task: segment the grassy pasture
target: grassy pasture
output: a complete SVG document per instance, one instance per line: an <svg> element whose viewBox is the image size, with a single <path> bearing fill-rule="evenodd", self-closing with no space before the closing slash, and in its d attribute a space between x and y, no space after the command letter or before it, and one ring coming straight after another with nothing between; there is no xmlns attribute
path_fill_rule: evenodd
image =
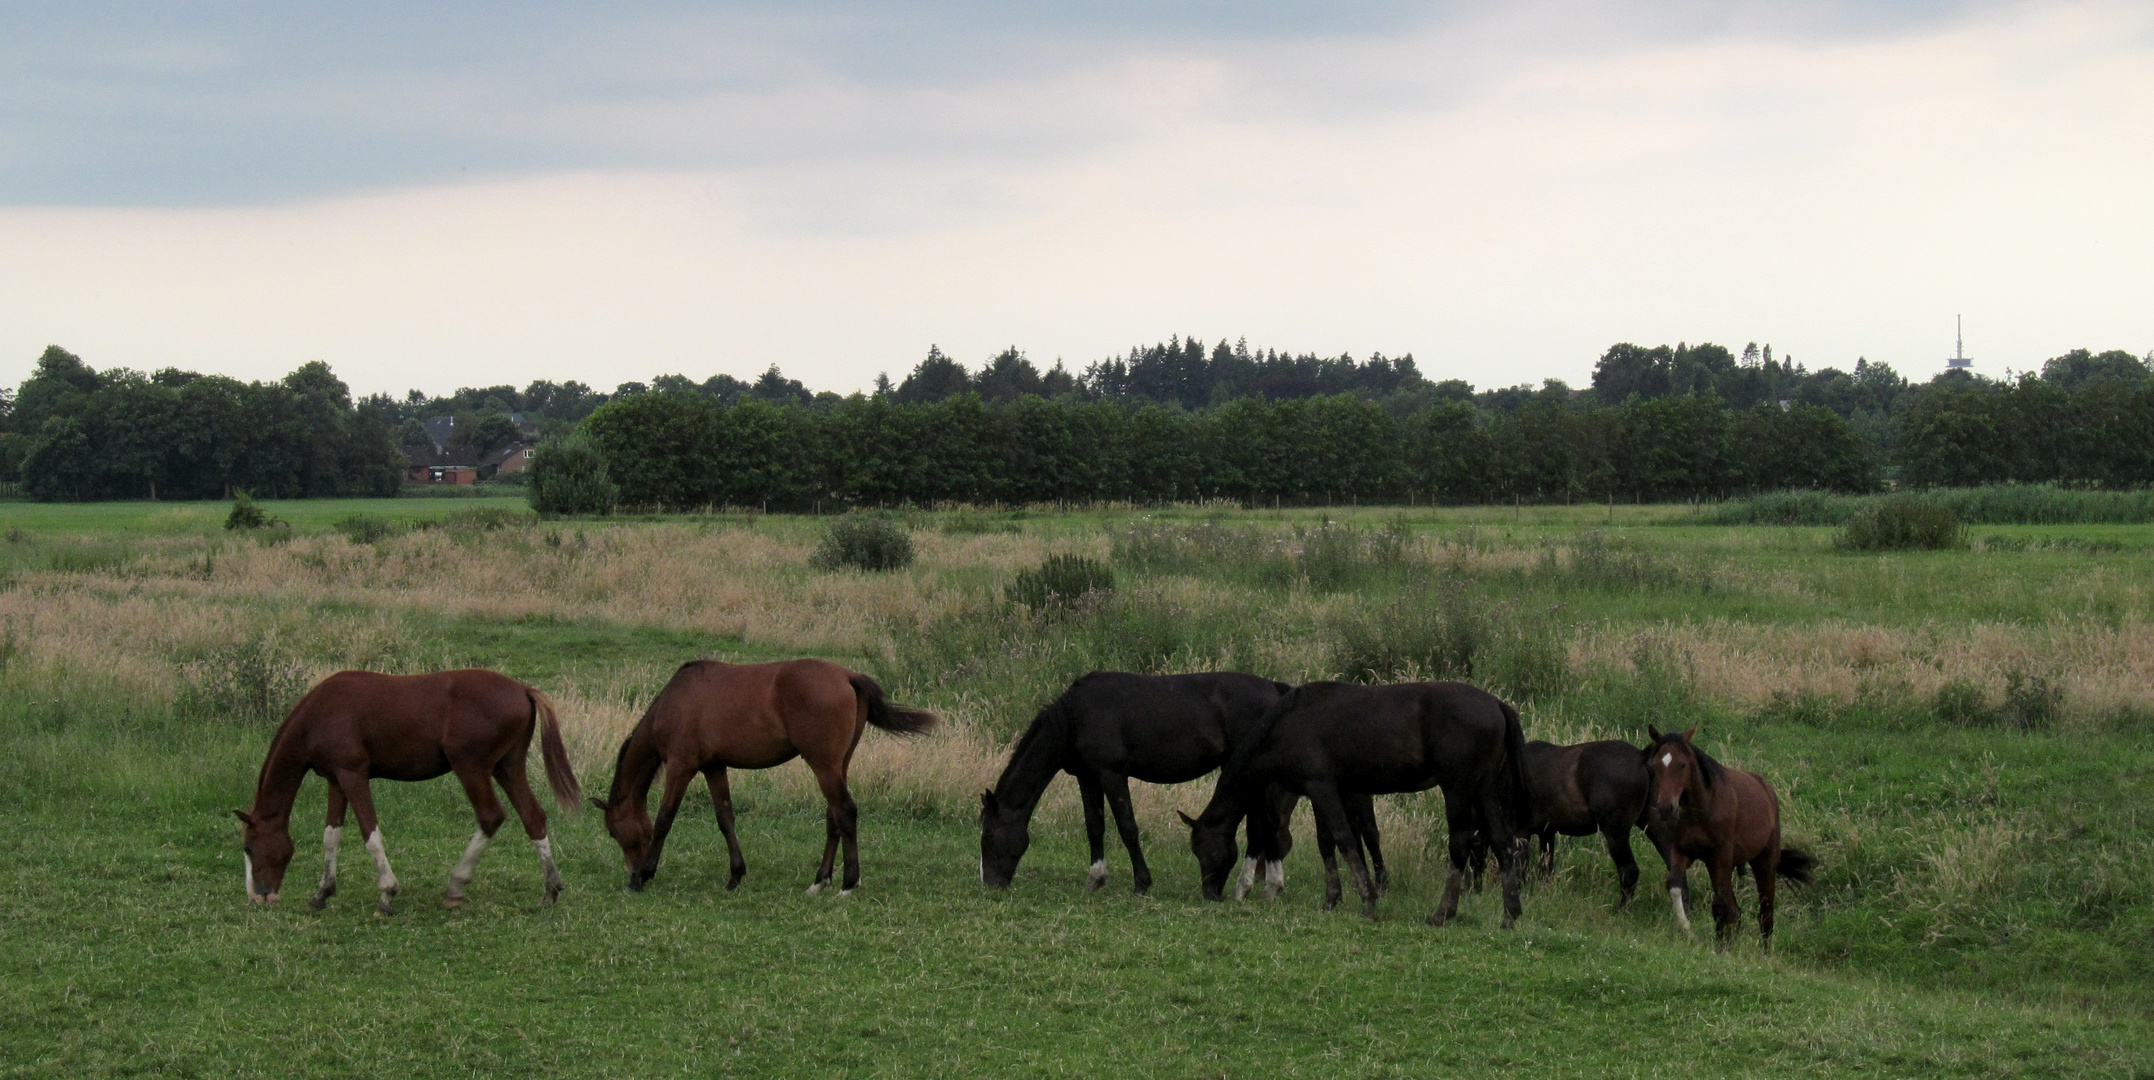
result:
<svg viewBox="0 0 2154 1080"><path fill-rule="evenodd" d="M376 1074L1419 1075L2139 1075L2154 1069L2154 835L2136 821L2154 786L2154 632L2148 625L2154 525L1981 526L1972 550L1878 556L1833 552L1828 527L1706 525L1689 507L955 512L911 514L919 563L885 575L812 570L817 520L755 515L504 525L450 516L492 499L264 505L294 527L276 539L224 533L222 504L1 507L0 683L0 1075ZM1784 893L1775 957L1746 939L1726 956L1674 932L1649 846L1639 903L1614 913L1612 873L1596 842L1566 841L1554 879L1530 885L1519 929L1496 930L1493 894L1469 897L1461 924L1427 931L1441 858L1436 797L1392 797L1380 810L1396 883L1378 923L1322 911L1313 843L1297 846L1279 903L1202 904L1175 810L1202 806L1208 782L1136 793L1158 884L1139 901L1110 839L1110 888L1087 895L1073 785L1053 789L1012 893L986 896L975 880L977 795L1038 703L1092 665L1180 671L1230 665L1305 680L1366 662L1432 675L1451 663L1523 700L1529 736L1564 740L1697 724L1708 748L1780 786L1791 838L1824 860L1818 887ZM650 892L624 895L618 855L593 815L554 818L568 894L542 911L535 862L511 825L456 913L435 903L470 821L454 782L377 786L390 854L407 886L395 919L373 918L362 851L346 852L342 893L325 912L244 905L230 808L245 803L273 721L246 710L343 665L412 670L481 663L542 684L558 701L585 786L603 790L616 741L676 664L698 654L749 660L819 654L872 671L901 698L944 711L948 730L920 742L871 735L855 764L866 883L854 898L802 897L821 844L819 804L798 764L734 780L751 874L739 893L722 892L724 849L699 786ZM1115 592L1051 612L1011 606L1007 584L1052 554L1085 554L1115 567ZM294 897L319 869L317 781L295 812ZM429 516L441 526L356 544L334 527L354 514Z"/></svg>

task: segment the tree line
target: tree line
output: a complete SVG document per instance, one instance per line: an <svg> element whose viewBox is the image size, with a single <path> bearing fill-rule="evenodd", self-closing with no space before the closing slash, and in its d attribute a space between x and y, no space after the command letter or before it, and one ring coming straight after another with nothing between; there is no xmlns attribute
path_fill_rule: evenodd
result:
<svg viewBox="0 0 2154 1080"><path fill-rule="evenodd" d="M1894 480L1911 485L2049 482L2118 488L2154 483L2154 390L2146 362L2125 352L2072 351L2019 378L1990 380L1955 371L1915 385L1881 363L1812 371L1763 347L1613 345L1597 361L1590 387L1575 390L1559 381L1478 391L1461 380L1428 381L1410 357L1319 357L1177 338L1070 371L1059 361L1045 371L1011 348L973 372L935 348L898 384L879 376L874 394L814 393L772 365L756 380L665 375L600 392L574 380L353 399L325 364L307 363L281 381L251 383L181 371L96 370L55 346L13 397L0 392L0 470L44 499L394 494L403 466L398 448L422 443L428 417L455 416L458 442L486 451L532 423L555 440L575 433L580 451L556 459L599 463L620 502L650 506L759 505L774 508L940 501L1170 500L1458 502L1705 498L1783 487L1866 493Z"/></svg>

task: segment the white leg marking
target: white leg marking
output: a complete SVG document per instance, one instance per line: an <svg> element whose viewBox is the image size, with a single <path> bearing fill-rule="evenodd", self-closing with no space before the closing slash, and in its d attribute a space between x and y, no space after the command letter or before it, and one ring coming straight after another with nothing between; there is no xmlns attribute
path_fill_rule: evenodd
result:
<svg viewBox="0 0 2154 1080"><path fill-rule="evenodd" d="M1097 888L1103 885L1107 879L1107 866L1103 858L1091 864L1088 871L1088 880L1091 887Z"/></svg>
<svg viewBox="0 0 2154 1080"><path fill-rule="evenodd" d="M326 893L334 887L336 878L336 869L341 837L341 827L331 826L325 828L323 836L324 860L324 869L319 891Z"/></svg>
<svg viewBox="0 0 2154 1080"><path fill-rule="evenodd" d="M385 852L381 835L378 827L366 837L365 846L373 857L378 870L378 886L385 899L398 890L398 883Z"/></svg>
<svg viewBox="0 0 2154 1080"><path fill-rule="evenodd" d="M1684 906L1682 889L1670 887L1669 892L1672 906L1677 922L1686 934L1693 932L1691 924Z"/></svg>
<svg viewBox="0 0 2154 1080"><path fill-rule="evenodd" d="M850 888L841 888L837 895L841 898L850 896L855 890Z"/></svg>
<svg viewBox="0 0 2154 1080"><path fill-rule="evenodd" d="M1236 901L1242 901L1254 885L1257 874L1257 860L1253 857L1245 857L1238 873L1234 895Z"/></svg>
<svg viewBox="0 0 2154 1080"><path fill-rule="evenodd" d="M461 858L452 871L450 882L450 895L461 896L464 888L474 876L477 863L490 842L490 837L480 830L475 832Z"/></svg>
<svg viewBox="0 0 2154 1080"><path fill-rule="evenodd" d="M243 853L243 862L244 886L246 895L249 900L257 899L254 887L254 879L251 861L251 856Z"/></svg>
<svg viewBox="0 0 2154 1080"><path fill-rule="evenodd" d="M1275 899L1283 890L1285 880L1283 868L1283 863L1277 860L1266 860L1265 865L1265 899L1270 900Z"/></svg>
<svg viewBox="0 0 2154 1080"><path fill-rule="evenodd" d="M806 895L818 895L822 890L825 883L820 881L810 885L806 891Z"/></svg>
<svg viewBox="0 0 2154 1080"><path fill-rule="evenodd" d="M980 882L984 885L986 884L985 877L984 856L982 856L978 865Z"/></svg>
<svg viewBox="0 0 2154 1080"><path fill-rule="evenodd" d="M557 866L551 851L550 838L540 838L533 841L534 848L538 854L542 867L550 878L558 877Z"/></svg>

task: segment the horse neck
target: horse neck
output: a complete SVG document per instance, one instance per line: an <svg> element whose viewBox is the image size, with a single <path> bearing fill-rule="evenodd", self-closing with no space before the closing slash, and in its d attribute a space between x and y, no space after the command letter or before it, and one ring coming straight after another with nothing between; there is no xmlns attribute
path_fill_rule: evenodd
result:
<svg viewBox="0 0 2154 1080"><path fill-rule="evenodd" d="M995 784L996 799L1006 810L1015 810L1029 816L1062 765L1062 755L1067 735L1067 720L1058 705L1049 705L1020 739L1007 765Z"/></svg>
<svg viewBox="0 0 2154 1080"><path fill-rule="evenodd" d="M608 802L618 805L623 798L631 799L638 809L645 807L649 791L663 760L649 734L648 724L639 724L624 743L617 761Z"/></svg>
<svg viewBox="0 0 2154 1080"><path fill-rule="evenodd" d="M306 773L307 766L300 748L303 740L296 735L297 722L288 721L278 732L260 771L251 813L260 822L277 822L287 818Z"/></svg>

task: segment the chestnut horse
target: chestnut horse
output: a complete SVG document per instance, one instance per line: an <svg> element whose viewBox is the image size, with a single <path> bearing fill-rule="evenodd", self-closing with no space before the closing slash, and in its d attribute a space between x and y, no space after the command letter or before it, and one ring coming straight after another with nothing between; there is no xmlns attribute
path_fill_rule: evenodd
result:
<svg viewBox="0 0 2154 1080"><path fill-rule="evenodd" d="M252 808L234 811L242 823L247 892L254 901L274 904L295 849L289 833L289 810L308 771L328 781L323 877L310 904L319 910L336 891L336 861L347 804L354 813L378 872L378 914L387 915L399 887L384 848L369 787L372 778L419 782L454 772L477 813L478 829L450 877L444 906L461 907L478 860L506 816L491 784L501 784L535 847L544 873L546 902L551 905L563 886L548 840L546 815L528 784L525 763L532 735L538 731L549 784L562 808L575 810L581 793L563 745L553 705L541 692L489 670L468 669L407 676L348 670L329 676L305 695L279 727L262 766Z"/></svg>
<svg viewBox="0 0 2154 1080"><path fill-rule="evenodd" d="M686 790L697 774L705 776L730 857L729 891L740 883L747 868L737 836L726 769L768 769L804 757L826 800L826 848L810 894L819 892L832 877L834 855L842 842L844 858L843 896L858 884L857 808L845 784L850 760L868 724L900 734L924 734L938 723L934 713L892 705L874 679L821 659L800 659L742 666L706 659L685 664L659 693L619 750L609 798L590 800L605 813L608 830L624 851L630 891L640 891L655 875L664 843ZM662 765L667 777L655 824L645 809L649 790Z"/></svg>
<svg viewBox="0 0 2154 1080"><path fill-rule="evenodd" d="M1649 727L1651 741L1642 753L1652 786L1649 831L1668 858L1667 886L1678 923L1689 933L1687 870L1691 859L1706 860L1714 889L1713 911L1717 946L1724 950L1735 934L1740 920L1732 881L1738 864L1747 864L1756 881L1759 900L1758 921L1762 948L1768 952L1774 927L1776 884L1781 876L1801 885L1809 882L1815 862L1807 853L1781 844L1777 793L1761 775L1721 765L1691 742L1696 728L1680 733L1664 733Z"/></svg>

